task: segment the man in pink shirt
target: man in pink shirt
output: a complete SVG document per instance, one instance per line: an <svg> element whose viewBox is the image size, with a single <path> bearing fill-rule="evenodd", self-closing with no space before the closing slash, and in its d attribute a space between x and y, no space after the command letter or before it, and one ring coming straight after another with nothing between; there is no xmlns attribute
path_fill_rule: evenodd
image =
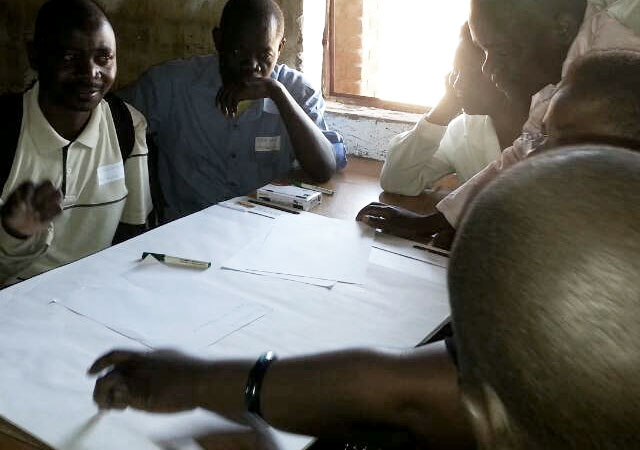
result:
<svg viewBox="0 0 640 450"><path fill-rule="evenodd" d="M640 3L633 0L472 0L470 25L474 42L484 49L486 57L483 69L506 94L527 88L533 97L529 119L523 128L523 133L512 146L504 151L500 160L494 162L436 205L439 212L426 216L419 215L397 208L376 204L364 208L358 218L386 232L416 238L454 229L458 226L467 204L492 180L502 171L522 160L544 140L542 122L551 98L557 89L556 85L566 73L575 59L593 50L614 49L629 49L640 50Z"/></svg>

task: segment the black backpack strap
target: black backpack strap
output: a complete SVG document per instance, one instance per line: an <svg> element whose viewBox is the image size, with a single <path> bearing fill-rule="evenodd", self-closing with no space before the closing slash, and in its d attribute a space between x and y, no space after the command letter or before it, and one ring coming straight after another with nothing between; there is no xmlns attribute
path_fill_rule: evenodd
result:
<svg viewBox="0 0 640 450"><path fill-rule="evenodd" d="M103 97L109 105L113 119L123 161L127 160L133 151L135 140L135 131L131 114L124 101L113 93L108 93Z"/></svg>
<svg viewBox="0 0 640 450"><path fill-rule="evenodd" d="M10 176L20 135L23 111L23 93L9 93L0 95L0 142L2 142L2 148L0 151L0 192Z"/></svg>

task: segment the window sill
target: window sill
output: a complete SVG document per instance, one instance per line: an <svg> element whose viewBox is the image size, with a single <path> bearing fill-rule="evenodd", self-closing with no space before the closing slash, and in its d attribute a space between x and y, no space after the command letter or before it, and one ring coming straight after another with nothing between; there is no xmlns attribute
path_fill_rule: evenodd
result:
<svg viewBox="0 0 640 450"><path fill-rule="evenodd" d="M377 121L399 123L415 124L421 119L422 114L411 113L378 108L347 104L337 101L334 98L326 101L326 112L354 118L363 118L372 119Z"/></svg>

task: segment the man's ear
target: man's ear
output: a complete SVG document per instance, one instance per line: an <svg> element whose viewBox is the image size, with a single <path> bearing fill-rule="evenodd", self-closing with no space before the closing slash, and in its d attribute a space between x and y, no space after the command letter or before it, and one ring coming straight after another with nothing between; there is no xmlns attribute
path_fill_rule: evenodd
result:
<svg viewBox="0 0 640 450"><path fill-rule="evenodd" d="M504 448L503 438L508 435L510 427L510 421L506 410L501 400L492 388L484 383L481 387L472 387L461 384L461 400L480 449L493 449Z"/></svg>
<svg viewBox="0 0 640 450"><path fill-rule="evenodd" d="M283 37L281 40L281 41L278 48L278 53L281 53L286 43L286 37Z"/></svg>
<svg viewBox="0 0 640 450"><path fill-rule="evenodd" d="M222 50L222 33L219 27L215 27L212 31L212 36L214 44L214 45L218 54L220 54Z"/></svg>
<svg viewBox="0 0 640 450"><path fill-rule="evenodd" d="M36 49L35 45L33 41L28 41L26 45L27 45L27 53L29 61L30 66L34 71L38 71L39 70L39 66L38 62L39 58L39 55Z"/></svg>

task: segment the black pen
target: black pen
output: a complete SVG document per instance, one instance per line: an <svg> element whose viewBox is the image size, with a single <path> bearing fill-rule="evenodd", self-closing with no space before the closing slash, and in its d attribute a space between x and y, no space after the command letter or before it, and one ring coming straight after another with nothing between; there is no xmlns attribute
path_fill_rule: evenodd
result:
<svg viewBox="0 0 640 450"><path fill-rule="evenodd" d="M143 252L142 257L143 261L147 256L151 256L158 261L166 264L190 268L196 269L205 270L211 267L211 263L209 262L194 260L155 253L149 252Z"/></svg>

